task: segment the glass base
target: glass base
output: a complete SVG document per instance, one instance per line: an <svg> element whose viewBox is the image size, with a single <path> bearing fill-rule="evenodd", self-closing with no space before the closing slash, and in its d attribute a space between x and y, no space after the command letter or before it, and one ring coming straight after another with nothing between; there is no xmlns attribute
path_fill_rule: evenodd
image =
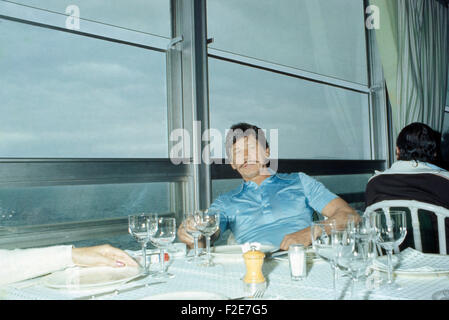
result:
<svg viewBox="0 0 449 320"><path fill-rule="evenodd" d="M402 286L401 286L393 280L392 282L388 282L388 277L385 275L379 276L379 274L374 274L367 277L365 282L367 289L373 292L386 290L387 291L397 291L402 289Z"/></svg>
<svg viewBox="0 0 449 320"><path fill-rule="evenodd" d="M165 279L174 278L175 276L176 275L166 272L157 272L150 278L155 279Z"/></svg>
<svg viewBox="0 0 449 320"><path fill-rule="evenodd" d="M200 263L200 266L205 267L214 267L218 265L212 261L214 260L211 259L209 260L206 259L205 261L204 259L202 263Z"/></svg>
<svg viewBox="0 0 449 320"><path fill-rule="evenodd" d="M185 261L189 263L200 263L204 262L204 256L198 255L199 256L194 256L186 257L186 260Z"/></svg>

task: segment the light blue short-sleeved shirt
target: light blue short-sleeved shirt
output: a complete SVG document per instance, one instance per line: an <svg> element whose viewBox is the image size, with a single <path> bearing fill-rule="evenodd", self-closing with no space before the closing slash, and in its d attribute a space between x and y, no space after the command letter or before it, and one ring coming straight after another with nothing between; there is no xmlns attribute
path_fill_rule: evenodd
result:
<svg viewBox="0 0 449 320"><path fill-rule="evenodd" d="M222 235L228 228L232 231L237 243L257 242L279 246L285 235L307 228L311 225L314 210L320 212L329 202L337 197L334 193L330 192L323 184L303 173L293 173L289 174L275 174L266 179L259 185L251 181L245 182L235 189L218 197L211 205L211 209L217 209L220 213L220 229Z"/></svg>

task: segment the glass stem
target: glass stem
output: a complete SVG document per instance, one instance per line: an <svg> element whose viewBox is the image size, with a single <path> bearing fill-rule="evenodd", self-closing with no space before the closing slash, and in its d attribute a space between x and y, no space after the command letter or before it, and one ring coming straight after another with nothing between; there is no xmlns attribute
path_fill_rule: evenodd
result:
<svg viewBox="0 0 449 320"><path fill-rule="evenodd" d="M194 236L194 256L195 258L198 257L198 236Z"/></svg>
<svg viewBox="0 0 449 320"><path fill-rule="evenodd" d="M142 263L144 271L145 274L147 272L147 268L146 253L146 243L144 243L146 242L142 243Z"/></svg>
<svg viewBox="0 0 449 320"><path fill-rule="evenodd" d="M166 249L162 248L160 250L160 257L161 269L161 273L164 273L165 271L165 250Z"/></svg>
<svg viewBox="0 0 449 320"><path fill-rule="evenodd" d="M206 248L207 256L207 260L210 264L211 259L210 256L210 236L206 236Z"/></svg>
<svg viewBox="0 0 449 320"><path fill-rule="evenodd" d="M393 274L392 257L392 249L388 249L387 251L388 271L388 284L391 284L393 281Z"/></svg>
<svg viewBox="0 0 449 320"><path fill-rule="evenodd" d="M353 277L352 275L351 286L351 298L352 300L356 300L355 297L355 284L357 280L354 275Z"/></svg>
<svg viewBox="0 0 449 320"><path fill-rule="evenodd" d="M332 264L333 280L333 286L334 300L338 300L336 285L337 279L337 273L336 266L333 262Z"/></svg>

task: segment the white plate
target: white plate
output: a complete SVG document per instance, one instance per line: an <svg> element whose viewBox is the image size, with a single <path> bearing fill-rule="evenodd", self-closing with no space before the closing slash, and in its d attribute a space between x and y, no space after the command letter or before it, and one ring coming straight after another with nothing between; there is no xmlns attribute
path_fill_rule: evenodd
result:
<svg viewBox="0 0 449 320"><path fill-rule="evenodd" d="M215 258L214 261L238 261L243 260L242 245L225 245L223 246L218 246L211 248L211 255ZM270 245L261 245L259 250L265 253L272 251L277 249L277 247Z"/></svg>
<svg viewBox="0 0 449 320"><path fill-rule="evenodd" d="M223 295L215 293L210 292L192 291L182 291L180 292L174 292L152 295L144 298L141 300L228 300L229 298Z"/></svg>
<svg viewBox="0 0 449 320"><path fill-rule="evenodd" d="M141 275L142 273L141 269L134 267L121 267L115 268L114 267L75 267L66 269L62 271L56 272L47 277L43 284L49 287L57 289L76 290L92 289L123 284Z"/></svg>
<svg viewBox="0 0 449 320"><path fill-rule="evenodd" d="M393 271L395 274L412 275L428 275L445 274L449 273L449 255L429 254L425 254L411 248L408 248L397 255L393 255L392 259L393 265ZM382 256L377 258L376 258L373 264L373 268L387 273L387 256Z"/></svg>

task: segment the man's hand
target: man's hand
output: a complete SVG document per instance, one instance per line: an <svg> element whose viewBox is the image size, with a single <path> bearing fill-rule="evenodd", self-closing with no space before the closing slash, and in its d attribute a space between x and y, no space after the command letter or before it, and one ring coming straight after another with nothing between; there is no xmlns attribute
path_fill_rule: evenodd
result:
<svg viewBox="0 0 449 320"><path fill-rule="evenodd" d="M191 249L194 247L194 240L193 236L187 231L193 231L192 227L186 225L185 221L183 221L179 227L177 232L178 238L180 241L184 243ZM198 247L204 247L204 245L203 241L198 241ZM199 240L203 237L201 236L200 235Z"/></svg>
<svg viewBox="0 0 449 320"><path fill-rule="evenodd" d="M289 246L292 244L302 244L305 246L309 246L311 243L311 238L310 227L309 227L302 230L286 235L282 241L280 245L280 249L283 250L288 250Z"/></svg>
<svg viewBox="0 0 449 320"><path fill-rule="evenodd" d="M90 247L78 248L72 248L72 260L75 265L82 266L109 266L114 267L133 266L137 267L138 265L136 261L134 260L125 252L108 244L103 245Z"/></svg>

